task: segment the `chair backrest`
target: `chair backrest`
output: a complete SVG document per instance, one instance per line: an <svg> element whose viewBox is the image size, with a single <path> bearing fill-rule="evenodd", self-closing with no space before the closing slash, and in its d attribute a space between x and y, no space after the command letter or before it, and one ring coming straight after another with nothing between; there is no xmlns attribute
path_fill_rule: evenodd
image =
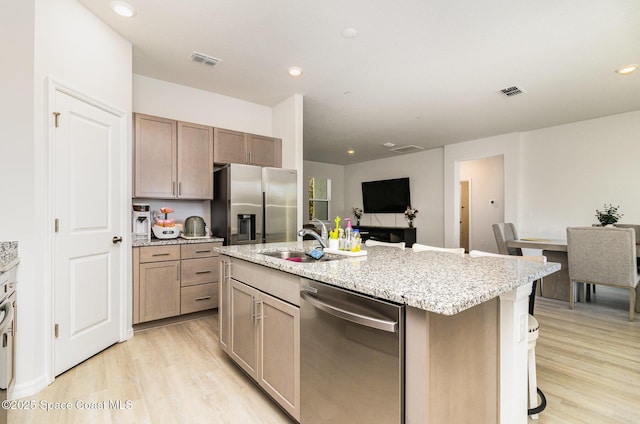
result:
<svg viewBox="0 0 640 424"><path fill-rule="evenodd" d="M621 228L632 228L636 231L635 232L636 241L640 240L640 225L632 224L614 224L614 227Z"/></svg>
<svg viewBox="0 0 640 424"><path fill-rule="evenodd" d="M416 252L423 251L435 251L451 253L455 254L463 258L465 252L464 248L448 248L436 247L422 244L414 243L412 246L412 250Z"/></svg>
<svg viewBox="0 0 640 424"><path fill-rule="evenodd" d="M500 257L510 259L522 260L526 260L536 262L543 264L547 262L546 256L540 255L519 256L513 255L508 255L498 254L476 250L472 250L469 254L470 257L483 257L487 256L494 257Z"/></svg>
<svg viewBox="0 0 640 424"><path fill-rule="evenodd" d="M492 225L499 253L505 255L511 255L522 256L522 250L519 248L507 247L507 242L509 241L518 239L517 229L513 223L498 223Z"/></svg>
<svg viewBox="0 0 640 424"><path fill-rule="evenodd" d="M636 232L631 228L599 227L568 227L567 231L568 253L568 264L569 276L571 280L586 283L602 284L620 287L635 287L637 283L636 250Z"/></svg>
<svg viewBox="0 0 640 424"><path fill-rule="evenodd" d="M385 242L369 239L365 241L365 246L369 247L372 246L385 246L389 247L400 248L401 250L405 250L405 242Z"/></svg>

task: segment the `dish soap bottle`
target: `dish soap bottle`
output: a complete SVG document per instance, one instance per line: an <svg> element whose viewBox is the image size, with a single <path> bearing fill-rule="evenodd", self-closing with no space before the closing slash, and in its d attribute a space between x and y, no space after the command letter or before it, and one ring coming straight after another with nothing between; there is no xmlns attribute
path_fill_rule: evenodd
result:
<svg viewBox="0 0 640 424"><path fill-rule="evenodd" d="M353 230L351 224L351 218L345 218L346 222L345 235L345 245L344 250L350 251L352 247L353 237Z"/></svg>

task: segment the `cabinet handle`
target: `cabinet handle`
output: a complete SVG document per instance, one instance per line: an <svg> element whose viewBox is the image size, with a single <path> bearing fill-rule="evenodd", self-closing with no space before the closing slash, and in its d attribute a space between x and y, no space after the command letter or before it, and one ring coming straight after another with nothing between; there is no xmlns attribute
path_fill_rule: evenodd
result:
<svg viewBox="0 0 640 424"><path fill-rule="evenodd" d="M205 296L197 298L196 297L195 301L198 301L211 299L211 296Z"/></svg>
<svg viewBox="0 0 640 424"><path fill-rule="evenodd" d="M249 159L248 163L251 164L251 151L248 152Z"/></svg>
<svg viewBox="0 0 640 424"><path fill-rule="evenodd" d="M173 181L172 184L172 195L175 195L175 181Z"/></svg>
<svg viewBox="0 0 640 424"><path fill-rule="evenodd" d="M169 253L155 253L151 255L155 257L158 256L168 256L171 254Z"/></svg>
<svg viewBox="0 0 640 424"><path fill-rule="evenodd" d="M179 197L182 193L181 186L181 182L179 182L178 185L178 195Z"/></svg>
<svg viewBox="0 0 640 424"><path fill-rule="evenodd" d="M196 253L209 253L213 251L210 250L196 250Z"/></svg>
<svg viewBox="0 0 640 424"><path fill-rule="evenodd" d="M203 271L196 271L195 274L205 274L213 272L210 270L205 270Z"/></svg>

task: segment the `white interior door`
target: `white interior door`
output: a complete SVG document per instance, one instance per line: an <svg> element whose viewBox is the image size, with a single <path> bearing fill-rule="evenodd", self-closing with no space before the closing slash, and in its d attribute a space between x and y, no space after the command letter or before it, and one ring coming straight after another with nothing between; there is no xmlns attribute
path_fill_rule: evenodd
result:
<svg viewBox="0 0 640 424"><path fill-rule="evenodd" d="M121 258L121 244L113 239L123 235L123 225L121 217L123 183L121 153L124 144L121 118L60 91L55 91L54 110L59 113L53 139L54 212L56 229L54 236L54 315L56 330L54 345L54 374L58 375L118 341L121 324L120 295L123 262Z"/></svg>

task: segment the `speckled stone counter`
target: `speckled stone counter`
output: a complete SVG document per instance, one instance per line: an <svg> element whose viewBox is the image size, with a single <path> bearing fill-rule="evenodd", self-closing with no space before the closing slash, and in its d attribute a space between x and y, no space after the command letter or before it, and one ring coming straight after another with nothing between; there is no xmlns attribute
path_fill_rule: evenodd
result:
<svg viewBox="0 0 640 424"><path fill-rule="evenodd" d="M389 247L368 247L366 256L311 263L294 262L259 254L263 252L283 250L308 250L318 244L314 241L278 243L220 247L216 249L223 254L286 272L394 302L401 303L438 314L453 315L473 307L559 270L561 265L554 263L541 264L494 257L461 257L448 253L428 251L417 252Z"/></svg>
<svg viewBox="0 0 640 424"><path fill-rule="evenodd" d="M156 239L152 238L151 241L132 241L132 247L155 246L164 245L187 244L206 243L223 242L224 240L223 238L212 236L214 237L199 239L185 239L180 237L173 239Z"/></svg>
<svg viewBox="0 0 640 424"><path fill-rule="evenodd" d="M0 273L3 273L9 270L15 266L19 263L18 250L18 241L9 241L7 242L0 242Z"/></svg>

